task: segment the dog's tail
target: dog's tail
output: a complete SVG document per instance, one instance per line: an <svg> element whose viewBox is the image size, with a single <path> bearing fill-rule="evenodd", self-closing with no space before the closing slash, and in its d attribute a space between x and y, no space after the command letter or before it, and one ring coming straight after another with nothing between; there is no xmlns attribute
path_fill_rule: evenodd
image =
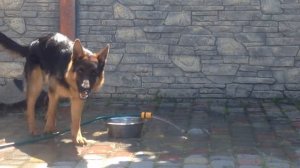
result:
<svg viewBox="0 0 300 168"><path fill-rule="evenodd" d="M23 57L26 57L27 56L29 52L29 48L28 46L24 46L19 44L11 39L1 32L0 33L0 45L1 45L5 48L13 52L15 52Z"/></svg>

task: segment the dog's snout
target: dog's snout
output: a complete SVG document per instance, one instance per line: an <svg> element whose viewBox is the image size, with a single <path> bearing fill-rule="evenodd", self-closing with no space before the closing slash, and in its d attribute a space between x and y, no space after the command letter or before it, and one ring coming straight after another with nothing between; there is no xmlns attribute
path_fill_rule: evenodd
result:
<svg viewBox="0 0 300 168"><path fill-rule="evenodd" d="M90 88L90 84L89 80L83 80L82 84L81 85L83 88L88 89Z"/></svg>

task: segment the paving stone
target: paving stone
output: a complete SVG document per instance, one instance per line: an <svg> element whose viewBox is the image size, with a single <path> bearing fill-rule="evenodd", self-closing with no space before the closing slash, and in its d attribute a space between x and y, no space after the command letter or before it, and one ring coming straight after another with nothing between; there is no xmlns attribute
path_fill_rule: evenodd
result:
<svg viewBox="0 0 300 168"><path fill-rule="evenodd" d="M212 160L210 164L212 168L235 168L235 166L234 161L230 160Z"/></svg>
<svg viewBox="0 0 300 168"><path fill-rule="evenodd" d="M208 165L204 165L190 164L186 164L182 167L185 168L209 168L209 166Z"/></svg>
<svg viewBox="0 0 300 168"><path fill-rule="evenodd" d="M132 162L129 166L129 168L142 168L140 167L147 168L153 168L154 166L154 162L150 161L142 161L140 162Z"/></svg>
<svg viewBox="0 0 300 168"><path fill-rule="evenodd" d="M262 165L263 161L264 160L260 157L262 156L257 155L245 154L241 154L237 155L237 161L240 166L249 165L253 166L257 166Z"/></svg>
<svg viewBox="0 0 300 168"><path fill-rule="evenodd" d="M208 160L207 157L206 157L202 155L191 155L189 156L184 159L184 163L187 164L203 165L208 164Z"/></svg>

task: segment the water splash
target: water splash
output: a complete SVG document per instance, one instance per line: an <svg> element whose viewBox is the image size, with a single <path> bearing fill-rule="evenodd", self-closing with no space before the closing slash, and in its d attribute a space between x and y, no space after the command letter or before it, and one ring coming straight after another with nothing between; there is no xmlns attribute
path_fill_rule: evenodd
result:
<svg viewBox="0 0 300 168"><path fill-rule="evenodd" d="M187 138L188 134L189 136L204 135L210 135L209 131L206 129L197 128L193 128L189 130L188 131L181 128L172 122L166 119L156 116L152 116L152 118L166 123L172 126L178 130L182 134L183 134L185 135L181 137L184 139L189 139Z"/></svg>
<svg viewBox="0 0 300 168"><path fill-rule="evenodd" d="M183 129L176 125L170 121L166 119L156 116L152 116L152 118L166 123L172 126L182 133L183 134L187 133L186 130Z"/></svg>

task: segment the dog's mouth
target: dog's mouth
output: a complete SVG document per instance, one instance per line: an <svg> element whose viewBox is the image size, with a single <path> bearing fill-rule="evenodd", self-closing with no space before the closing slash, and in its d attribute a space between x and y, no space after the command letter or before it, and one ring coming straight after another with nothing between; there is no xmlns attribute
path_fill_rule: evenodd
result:
<svg viewBox="0 0 300 168"><path fill-rule="evenodd" d="M79 93L79 95L80 99L84 100L88 98L89 96L89 91L83 91Z"/></svg>

